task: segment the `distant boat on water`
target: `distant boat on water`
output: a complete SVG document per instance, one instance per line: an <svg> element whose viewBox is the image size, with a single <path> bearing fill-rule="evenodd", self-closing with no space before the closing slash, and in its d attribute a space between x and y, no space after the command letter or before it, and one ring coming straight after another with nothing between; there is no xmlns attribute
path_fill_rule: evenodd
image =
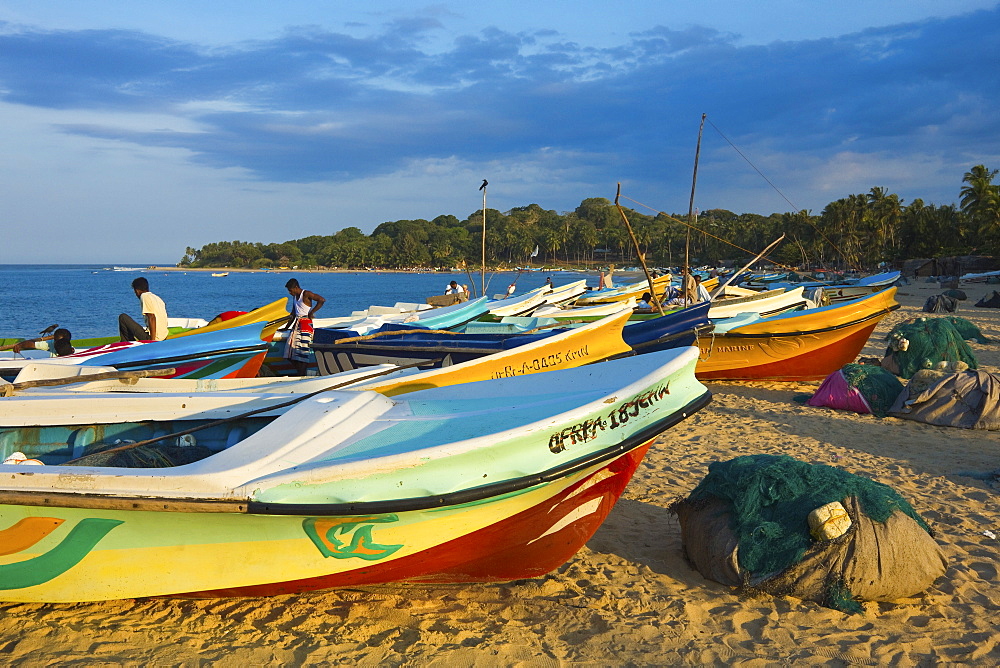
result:
<svg viewBox="0 0 1000 668"><path fill-rule="evenodd" d="M216 277L225 277L229 275L229 272L222 272L220 273L212 273L211 276Z"/></svg>

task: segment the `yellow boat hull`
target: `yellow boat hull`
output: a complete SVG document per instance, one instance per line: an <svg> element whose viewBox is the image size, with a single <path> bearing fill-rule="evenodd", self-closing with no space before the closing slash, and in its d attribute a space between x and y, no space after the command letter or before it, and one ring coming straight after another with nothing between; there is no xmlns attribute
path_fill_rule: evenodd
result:
<svg viewBox="0 0 1000 668"><path fill-rule="evenodd" d="M267 305L227 320L210 323L204 327L192 329L171 335L167 338L177 338L194 334L209 332L250 324L263 322L267 323L261 335L262 340L269 341L277 329L288 321L289 315L286 306L287 298L282 298Z"/></svg>
<svg viewBox="0 0 1000 668"><path fill-rule="evenodd" d="M488 355L456 365L431 370L403 378L363 386L363 388L377 391L389 397L419 390L465 383L493 380L560 369L573 368L630 352L631 348L622 338L622 330L632 312L626 310L566 333L499 353Z"/></svg>

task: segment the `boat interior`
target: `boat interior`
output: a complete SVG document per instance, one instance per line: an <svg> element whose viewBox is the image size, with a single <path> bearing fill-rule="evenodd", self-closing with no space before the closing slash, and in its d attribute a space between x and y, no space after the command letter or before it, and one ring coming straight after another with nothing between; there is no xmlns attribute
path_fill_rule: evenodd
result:
<svg viewBox="0 0 1000 668"><path fill-rule="evenodd" d="M254 416L205 427L214 420L177 420L98 424L74 424L51 426L13 427L0 429L0 462L17 453L46 465L79 466L102 466L136 468L156 468L178 466L201 460L235 445L272 422L276 417ZM138 447L127 446L154 439L161 439ZM195 433L185 433L196 428Z"/></svg>

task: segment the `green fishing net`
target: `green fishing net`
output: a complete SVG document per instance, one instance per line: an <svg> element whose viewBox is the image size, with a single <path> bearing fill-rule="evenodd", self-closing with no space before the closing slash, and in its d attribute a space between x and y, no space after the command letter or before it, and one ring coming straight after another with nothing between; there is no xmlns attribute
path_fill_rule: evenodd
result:
<svg viewBox="0 0 1000 668"><path fill-rule="evenodd" d="M879 417L885 417L896 399L904 389L903 385L894 374L878 365L848 363L841 368L841 372L848 385L857 389L865 399L871 409L873 414Z"/></svg>
<svg viewBox="0 0 1000 668"><path fill-rule="evenodd" d="M897 508L930 533L928 526L905 499L888 486L831 466L806 463L785 455L752 455L709 464L709 473L689 496L690 502L714 497L730 503L731 525L739 545L738 558L740 567L758 578L781 572L800 561L813 543L808 524L808 514L820 506L852 496L856 497L865 514L873 520L884 523Z"/></svg>
<svg viewBox="0 0 1000 668"><path fill-rule="evenodd" d="M952 316L947 316L941 319L948 320L952 324L965 341L974 340L982 344L988 343L989 339L983 335L980 329L971 322L963 318Z"/></svg>
<svg viewBox="0 0 1000 668"><path fill-rule="evenodd" d="M882 363L903 378L910 378L920 369L941 369L951 371L963 370L959 362L972 369L977 369L977 361L966 340L974 338L983 342L985 338L977 327L966 320L955 317L921 318L896 325L885 338L890 342L887 357L891 357L891 363Z"/></svg>

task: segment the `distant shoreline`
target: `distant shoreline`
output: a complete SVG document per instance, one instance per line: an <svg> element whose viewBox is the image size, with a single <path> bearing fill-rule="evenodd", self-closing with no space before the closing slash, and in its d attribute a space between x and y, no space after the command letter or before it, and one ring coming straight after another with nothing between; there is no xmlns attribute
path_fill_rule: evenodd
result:
<svg viewBox="0 0 1000 668"><path fill-rule="evenodd" d="M402 274L421 273L438 273L443 275L460 274L464 275L466 273L454 270L414 269L345 269L337 268L315 269L270 269L234 268L226 267L200 268L152 265L146 268L146 271L172 271L195 272L227 273L266 273L270 274L309 273L398 273ZM599 269L575 269L571 270L561 269L538 269L530 271L534 273L588 273L599 274ZM518 273L519 269L486 269L490 273ZM636 273L630 271L616 270L615 275ZM479 269L469 272L474 275L479 274Z"/></svg>

